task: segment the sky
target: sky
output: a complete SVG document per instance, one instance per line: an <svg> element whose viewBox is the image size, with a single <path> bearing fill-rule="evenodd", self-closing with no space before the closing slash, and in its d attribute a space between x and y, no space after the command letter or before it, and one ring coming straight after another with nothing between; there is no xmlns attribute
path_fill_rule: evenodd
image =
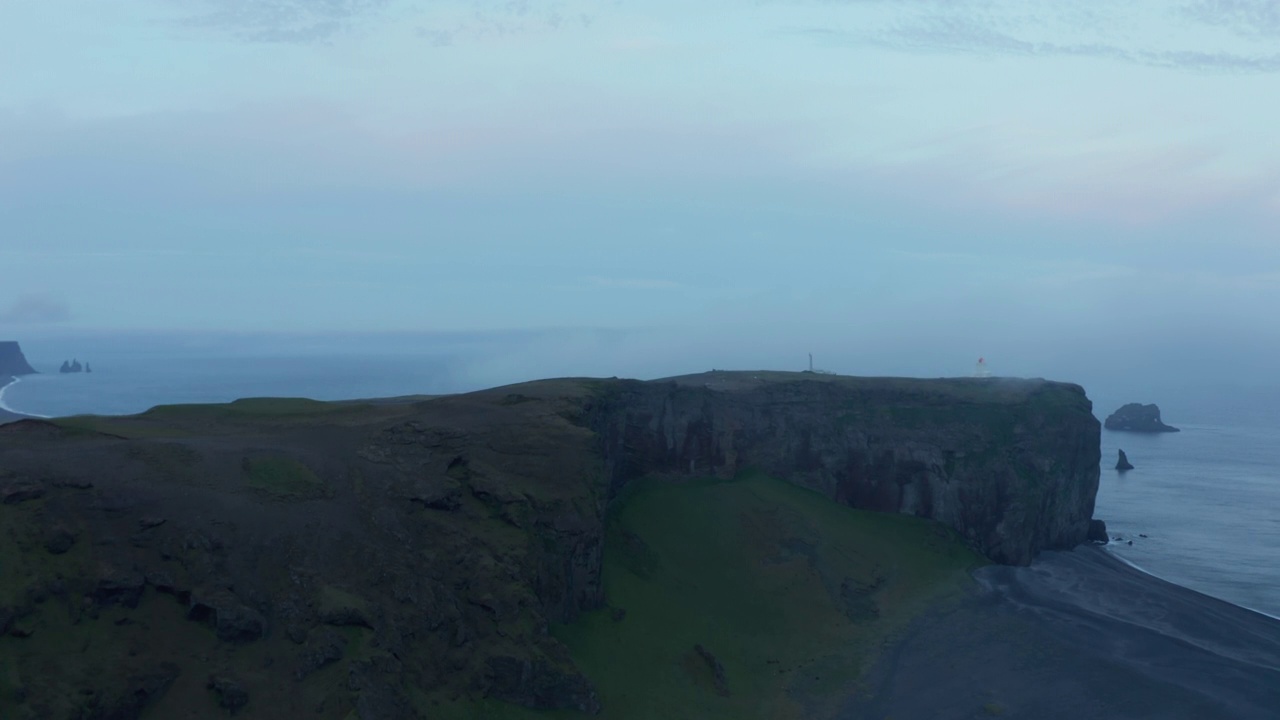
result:
<svg viewBox="0 0 1280 720"><path fill-rule="evenodd" d="M569 332L544 353L595 353L592 368L644 369L637 356L662 356L664 363L773 363L814 350L834 370L907 374L969 370L978 354L1012 373L1143 372L1171 365L1267 375L1280 342L1275 320L1280 294L1280 3L1265 0L1051 1L1037 0L547 0L0 0L0 336L87 332Z"/></svg>

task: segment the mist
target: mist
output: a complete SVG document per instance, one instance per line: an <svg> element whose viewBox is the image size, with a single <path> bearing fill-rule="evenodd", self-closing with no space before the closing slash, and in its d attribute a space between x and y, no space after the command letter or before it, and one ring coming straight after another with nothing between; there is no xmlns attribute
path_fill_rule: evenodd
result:
<svg viewBox="0 0 1280 720"><path fill-rule="evenodd" d="M1270 361L1280 343L1268 309L1280 305L1280 249L1269 239L1280 211L1280 157L1267 141L1280 118L1264 103L1276 71L1263 28L1207 3L1174 11L1156 3L1058 14L1047 4L994 4L979 22L959 4L759 3L720 23L676 5L582 2L543 13L450 2L427 8L395 3L297 5L211 14L194 4L135 0L107 9L66 2L46 17L19 3L0 10L0 38L9 67L43 67L40 79L0 83L0 261L10 272L0 293L0 332L54 358L99 340L144 336L202 352L447 354L460 358L450 385L462 389L560 375L656 377L711 368L801 368L811 351L827 370L866 375L964 376L983 355L998 374L1071 380L1106 393L1200 382L1271 386ZM1119 38L1104 28L1132 22L1165 31ZM150 60L137 66L118 59L122 42Z"/></svg>

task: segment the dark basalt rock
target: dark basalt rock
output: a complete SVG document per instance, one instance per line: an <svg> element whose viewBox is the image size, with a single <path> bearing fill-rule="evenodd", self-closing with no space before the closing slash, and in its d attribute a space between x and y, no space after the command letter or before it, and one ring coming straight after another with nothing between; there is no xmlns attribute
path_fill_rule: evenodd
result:
<svg viewBox="0 0 1280 720"><path fill-rule="evenodd" d="M149 669L129 675L121 686L102 690L88 690L82 693L87 696L76 717L85 720L137 720L147 708L167 692L181 672L177 665L165 662Z"/></svg>
<svg viewBox="0 0 1280 720"><path fill-rule="evenodd" d="M695 652L705 663L713 676L713 683L716 691L720 696L728 697L730 693L728 688L726 675L723 665L715 656L701 644L697 644L694 648Z"/></svg>
<svg viewBox="0 0 1280 720"><path fill-rule="evenodd" d="M1179 432L1178 428L1166 425L1162 422L1159 407L1154 404L1148 404L1131 403L1123 406L1107 417L1103 424L1107 430L1146 433Z"/></svg>
<svg viewBox="0 0 1280 720"><path fill-rule="evenodd" d="M1088 540L1095 543L1106 544L1109 542L1109 538L1106 526L1104 521L1099 519L1093 519L1090 523Z"/></svg>
<svg viewBox="0 0 1280 720"><path fill-rule="evenodd" d="M462 487L459 481L447 476L436 476L419 480L408 494L408 498L413 502L418 503L427 508L447 511L456 510L461 504Z"/></svg>
<svg viewBox="0 0 1280 720"><path fill-rule="evenodd" d="M77 539L76 534L63 523L55 523L46 530L45 535L44 546L49 553L59 555L66 553L73 547Z"/></svg>
<svg viewBox="0 0 1280 720"><path fill-rule="evenodd" d="M1118 451L1118 460L1115 469L1122 472L1133 469L1135 468L1129 461L1125 452L1122 449Z"/></svg>
<svg viewBox="0 0 1280 720"><path fill-rule="evenodd" d="M373 630L373 624L363 608L351 607L341 607L328 610L320 614L320 621L325 624L342 627L364 627Z"/></svg>
<svg viewBox="0 0 1280 720"><path fill-rule="evenodd" d="M343 658L348 640L335 631L327 629L313 634L301 650L297 668L294 673L295 679L301 681L312 673Z"/></svg>
<svg viewBox="0 0 1280 720"><path fill-rule="evenodd" d="M242 682L230 675L211 675L206 686L215 696L220 707L227 710L234 715L249 702L249 694Z"/></svg>
<svg viewBox="0 0 1280 720"><path fill-rule="evenodd" d="M265 618L260 613L244 604L232 592L225 590L193 592L189 601L188 618L194 620L208 622L214 626L217 637L225 642L240 643L251 642L260 638L265 634L266 626Z"/></svg>
<svg viewBox="0 0 1280 720"><path fill-rule="evenodd" d="M394 679L399 677L403 671L402 663L393 656L379 654L368 659L352 661L348 673L348 689L358 694L355 706L356 717L360 720L394 720L417 717L405 695Z"/></svg>
<svg viewBox="0 0 1280 720"><path fill-rule="evenodd" d="M0 487L0 503L7 505L12 505L40 498L45 495L45 488L43 484L37 481L29 480L18 480L9 482Z"/></svg>
<svg viewBox="0 0 1280 720"><path fill-rule="evenodd" d="M118 604L131 608L137 607L146 583L144 575L132 569L128 569L109 565L101 567L98 581L93 593L93 600L100 605Z"/></svg>
<svg viewBox="0 0 1280 720"><path fill-rule="evenodd" d="M593 714L600 712L601 706L594 688L588 680L575 670L563 666L535 653L535 658L529 659L505 654L488 658L486 663L489 674L488 694L495 698L538 710L546 710L570 708Z"/></svg>

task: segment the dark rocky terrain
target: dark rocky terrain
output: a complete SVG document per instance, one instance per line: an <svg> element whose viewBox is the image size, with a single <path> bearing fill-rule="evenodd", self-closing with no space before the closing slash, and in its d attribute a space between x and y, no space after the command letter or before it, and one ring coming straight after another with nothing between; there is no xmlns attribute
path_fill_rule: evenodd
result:
<svg viewBox="0 0 1280 720"><path fill-rule="evenodd" d="M602 708L594 682L552 630L607 605L601 573L610 503L638 479L730 478L749 470L767 473L850 506L933 518L953 536L998 562L1025 566L1042 550L1071 548L1087 539L1098 480L1099 426L1080 387L1043 381L866 379L784 373L711 373L662 381L553 380L418 401L325 404L301 400L246 400L222 406L169 406L128 418L74 418L51 422L25 420L0 427L0 716L22 718L218 717L492 717L462 713L466 703L593 713ZM873 563L859 593L891 586ZM852 591L835 581L833 598Z"/></svg>
<svg viewBox="0 0 1280 720"><path fill-rule="evenodd" d="M1107 430L1147 433L1179 432L1179 429L1162 423L1159 407L1154 404L1129 403L1118 409L1105 419L1104 426Z"/></svg>

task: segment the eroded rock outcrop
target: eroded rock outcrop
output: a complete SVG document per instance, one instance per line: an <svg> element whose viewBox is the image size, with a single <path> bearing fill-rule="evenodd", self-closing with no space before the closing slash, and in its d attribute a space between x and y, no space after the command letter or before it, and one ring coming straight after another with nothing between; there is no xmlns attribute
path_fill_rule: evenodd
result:
<svg viewBox="0 0 1280 720"><path fill-rule="evenodd" d="M1035 380L931 380L829 377L778 382L773 374L713 373L661 382L621 382L611 388L596 416L613 493L630 479L652 473L727 476L754 467L854 507L933 518L956 529L993 560L1026 565L1042 549L1070 548L1086 540L1098 484L1099 438L1090 403L1079 386Z"/></svg>
<svg viewBox="0 0 1280 720"><path fill-rule="evenodd" d="M1179 428L1170 426L1163 423L1158 405L1152 404L1129 403L1118 409L1106 418L1103 425L1107 430L1147 433L1180 432Z"/></svg>
<svg viewBox="0 0 1280 720"><path fill-rule="evenodd" d="M1118 457L1115 469L1122 472L1134 469L1134 467L1129 461L1125 452L1121 448L1118 452Z"/></svg>

